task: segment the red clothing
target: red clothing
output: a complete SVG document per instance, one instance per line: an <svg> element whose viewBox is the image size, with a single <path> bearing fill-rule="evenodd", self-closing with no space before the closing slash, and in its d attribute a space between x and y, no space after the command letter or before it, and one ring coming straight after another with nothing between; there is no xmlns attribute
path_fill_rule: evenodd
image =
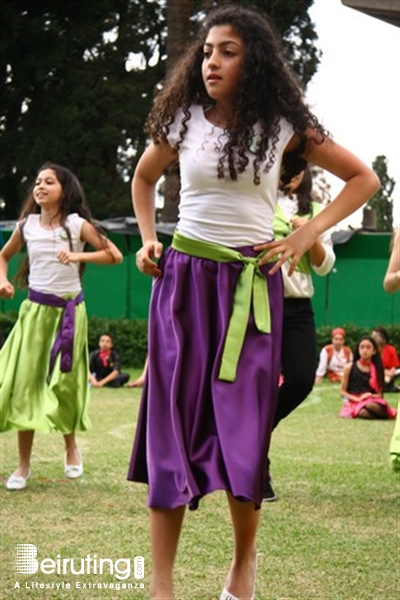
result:
<svg viewBox="0 0 400 600"><path fill-rule="evenodd" d="M381 357L384 369L389 369L400 366L400 361L395 347L387 343L383 348L381 352Z"/></svg>

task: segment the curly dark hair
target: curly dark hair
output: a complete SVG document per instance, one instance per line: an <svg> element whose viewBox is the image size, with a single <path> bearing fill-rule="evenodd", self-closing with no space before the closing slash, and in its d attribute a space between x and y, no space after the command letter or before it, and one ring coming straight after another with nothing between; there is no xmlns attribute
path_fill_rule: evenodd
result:
<svg viewBox="0 0 400 600"><path fill-rule="evenodd" d="M59 182L62 188L62 198L59 207L59 211L53 218L60 217L60 224L65 230L69 243L70 250L72 251L72 240L70 231L66 223L68 215L75 213L89 222L96 228L103 246L106 250L106 245L103 234L93 219L88 205L86 204L85 195L80 183L76 176L67 168L52 162L46 162L38 169L35 180L29 189L19 217L19 230L23 239L23 228L27 217L31 214L40 214L41 209L34 199L33 192L37 176L45 169L50 169L54 171ZM26 287L28 282L29 268L29 260L27 255L14 278L15 282L21 287ZM85 268L84 263L80 263L80 273L82 276Z"/></svg>
<svg viewBox="0 0 400 600"><path fill-rule="evenodd" d="M190 106L194 104L209 107L215 103L206 92L201 72L204 42L211 28L229 24L245 43L245 53L233 111L225 128L229 138L222 149L218 164L218 178L224 178L226 167L231 180L236 180L238 174L244 171L249 161L247 154L252 144L254 181L256 185L260 184L260 164L266 162L265 173L271 168L276 158L276 147L280 132L279 119L284 116L293 127L300 140L297 149L285 156L281 178L285 182L307 166L302 156L309 141L322 142L328 134L309 109L304 100L302 91L296 76L285 61L279 39L267 17L248 8L236 5L227 5L211 11L205 19L196 38L156 95L144 129L156 144L165 139L169 132L169 126L174 122L178 109L182 109L183 114L177 147L178 151L187 130L187 123L191 117ZM254 127L256 123L261 132L254 149ZM312 128L315 132L310 139L306 133L307 128Z"/></svg>
<svg viewBox="0 0 400 600"><path fill-rule="evenodd" d="M298 205L298 214L301 215L313 214L313 203L311 195L312 187L312 176L310 168L309 169L308 165L304 171L304 175L302 180L295 193L296 193Z"/></svg>

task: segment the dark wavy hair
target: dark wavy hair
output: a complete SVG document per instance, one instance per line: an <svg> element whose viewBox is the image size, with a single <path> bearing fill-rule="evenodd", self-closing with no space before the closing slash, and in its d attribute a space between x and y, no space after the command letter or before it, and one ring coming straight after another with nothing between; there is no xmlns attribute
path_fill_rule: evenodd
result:
<svg viewBox="0 0 400 600"><path fill-rule="evenodd" d="M306 166L302 180L298 187L292 192L296 195L298 207L298 215L306 215L310 214L313 215L313 201L311 195L313 182L312 181L312 174L310 168ZM288 189L283 186L281 186L282 191L286 194L288 193Z"/></svg>
<svg viewBox="0 0 400 600"><path fill-rule="evenodd" d="M376 367L378 382L381 390L383 389L384 379L384 370L381 357L378 346L375 340L372 336L368 335L363 335L359 340L354 350L353 355L353 363L351 368L351 372L356 369L356 364L360 357L359 347L362 341L367 340L372 344L375 350L375 354L372 355L371 361Z"/></svg>
<svg viewBox="0 0 400 600"><path fill-rule="evenodd" d="M276 147L280 132L279 119L284 116L293 127L300 140L298 148L284 157L282 179L287 182L307 165L302 156L308 143L312 141L320 143L329 135L309 109L304 100L302 91L295 75L285 61L279 39L267 17L250 9L237 5L227 5L211 11L205 19L195 40L173 70L157 94L145 126L145 131L156 144L165 139L178 109L182 109L183 113L177 147L178 151L187 130L187 123L191 117L190 106L196 104L204 107L213 105L214 101L207 94L202 77L203 47L210 29L217 26L230 25L245 43L245 52L233 110L226 127L229 139L222 148L218 164L218 178L224 178L227 169L230 179L236 180L238 174L245 170L249 161L246 153L250 150L256 122L262 129L256 148L252 147L254 184L260 184L260 165L266 161L265 173L271 168L276 158ZM316 132L312 138L307 138L306 128L312 128Z"/></svg>
<svg viewBox="0 0 400 600"><path fill-rule="evenodd" d="M24 238L23 231L24 225L27 218L30 214L40 214L41 208L36 202L33 195L36 179L41 172L46 169L50 169L54 171L58 181L62 188L62 196L59 207L59 211L54 218L59 217L60 224L64 229L68 238L70 250L73 251L71 234L66 222L69 214L76 213L89 222L95 227L99 235L102 245L106 250L106 245L103 234L93 219L89 208L86 202L85 195L80 183L75 175L67 168L52 162L46 162L38 169L35 180L29 189L19 217L19 229L22 238ZM26 287L28 282L29 270L29 258L27 254L14 278L15 282L21 287ZM85 268L84 263L80 263L79 268L82 276Z"/></svg>

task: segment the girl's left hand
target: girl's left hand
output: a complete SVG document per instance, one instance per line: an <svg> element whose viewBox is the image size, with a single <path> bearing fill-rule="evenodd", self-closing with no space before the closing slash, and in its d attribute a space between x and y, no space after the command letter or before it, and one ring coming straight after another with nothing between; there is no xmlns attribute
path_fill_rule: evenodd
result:
<svg viewBox="0 0 400 600"><path fill-rule="evenodd" d="M257 252L267 250L266 254L260 259L259 264L261 266L272 260L278 255L277 261L269 272L269 276L275 274L286 261L290 259L290 267L288 271L288 276L292 275L302 255L314 245L318 238L318 233L310 220L305 225L296 230L285 238L278 240L254 246L253 249Z"/></svg>
<svg viewBox="0 0 400 600"><path fill-rule="evenodd" d="M68 250L62 250L58 253L57 257L60 262L65 265L67 265L71 263L72 262L77 262L77 254Z"/></svg>

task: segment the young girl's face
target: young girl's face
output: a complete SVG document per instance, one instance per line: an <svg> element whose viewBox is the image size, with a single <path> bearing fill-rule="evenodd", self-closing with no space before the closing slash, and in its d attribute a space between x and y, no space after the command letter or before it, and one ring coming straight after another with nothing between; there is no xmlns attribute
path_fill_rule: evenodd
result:
<svg viewBox="0 0 400 600"><path fill-rule="evenodd" d="M61 185L54 170L50 169L45 169L40 171L37 177L33 190L33 196L36 203L41 207L48 209L57 208L61 199L63 190Z"/></svg>
<svg viewBox="0 0 400 600"><path fill-rule="evenodd" d="M375 353L376 352L374 347L370 340L362 340L359 345L359 353L361 358L365 360L370 360Z"/></svg>
<svg viewBox="0 0 400 600"><path fill-rule="evenodd" d="M230 25L215 26L211 28L208 34L204 45L203 52L202 75L205 87L209 96L218 102L228 103L233 99L236 92L240 76L242 63L245 53L245 46L243 41Z"/></svg>

